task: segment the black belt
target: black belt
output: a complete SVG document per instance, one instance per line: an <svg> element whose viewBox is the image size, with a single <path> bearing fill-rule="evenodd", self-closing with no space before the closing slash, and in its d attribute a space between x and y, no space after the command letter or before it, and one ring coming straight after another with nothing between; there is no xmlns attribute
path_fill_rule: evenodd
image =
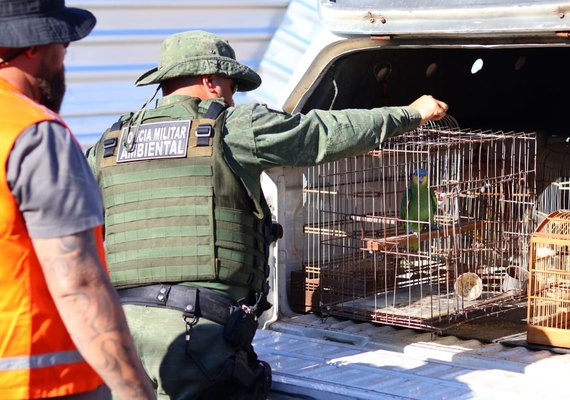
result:
<svg viewBox="0 0 570 400"><path fill-rule="evenodd" d="M165 285L158 284L117 290L123 304L131 304L155 307L162 307L174 309L182 311L185 315L190 316L202 317L220 324L225 325L231 312L238 306L237 302L229 298L210 289L190 287L181 285Z"/></svg>

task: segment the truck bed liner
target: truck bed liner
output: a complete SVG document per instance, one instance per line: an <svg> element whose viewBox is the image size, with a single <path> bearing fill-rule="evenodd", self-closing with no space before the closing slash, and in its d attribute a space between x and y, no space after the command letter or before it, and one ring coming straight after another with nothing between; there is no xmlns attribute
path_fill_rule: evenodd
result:
<svg viewBox="0 0 570 400"><path fill-rule="evenodd" d="M323 322L315 315L305 315L273 324L270 329L259 330L256 335L254 346L261 359L269 362L273 369L273 391L269 399L416 399L420 400L439 399L567 399L567 385L565 381L570 371L570 354L557 353L551 349L541 349L512 345L518 338L502 343L485 343L478 340L463 340L453 336L438 337L432 333L332 319Z"/></svg>

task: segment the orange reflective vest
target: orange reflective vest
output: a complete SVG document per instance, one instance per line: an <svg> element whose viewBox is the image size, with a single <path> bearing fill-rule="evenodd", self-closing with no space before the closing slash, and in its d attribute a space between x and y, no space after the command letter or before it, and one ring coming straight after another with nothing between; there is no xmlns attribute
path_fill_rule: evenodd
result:
<svg viewBox="0 0 570 400"><path fill-rule="evenodd" d="M73 343L61 319L46 285L42 270L34 250L21 213L6 181L6 165L8 157L16 139L26 128L40 121L56 120L63 124L60 117L21 94L0 79L0 186L0 399L23 399L61 396L93 390L104 382L83 359Z"/></svg>

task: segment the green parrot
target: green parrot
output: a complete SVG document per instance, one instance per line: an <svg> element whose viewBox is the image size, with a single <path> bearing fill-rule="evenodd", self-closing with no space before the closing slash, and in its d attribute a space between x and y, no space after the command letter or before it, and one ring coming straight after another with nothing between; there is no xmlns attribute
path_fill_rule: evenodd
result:
<svg viewBox="0 0 570 400"><path fill-rule="evenodd" d="M407 233L419 233L429 227L425 222L429 222L429 226L436 228L434 227L434 217L437 207L437 198L435 192L428 185L427 171L423 168L419 168L412 174L411 183L408 189L404 194L402 198L400 210L400 218L405 221ZM409 243L409 250L418 250L420 243Z"/></svg>

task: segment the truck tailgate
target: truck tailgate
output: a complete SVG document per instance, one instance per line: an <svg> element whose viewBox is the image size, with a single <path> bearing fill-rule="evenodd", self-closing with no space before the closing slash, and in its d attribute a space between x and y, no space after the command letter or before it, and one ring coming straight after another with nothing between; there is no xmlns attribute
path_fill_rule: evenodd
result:
<svg viewBox="0 0 570 400"><path fill-rule="evenodd" d="M445 337L434 340L430 333L416 333L408 329L401 330L388 327L372 327L386 335L387 341L373 341L365 334L355 334L283 323L276 323L271 330L258 330L254 344L260 359L269 362L273 370L273 391L270 398L275 399L410 399L426 400L433 399L566 399L568 395L566 380L570 369L570 354L559 354L546 350L534 350L521 346L514 346L497 343L485 343L475 340L461 340L455 337Z"/></svg>

